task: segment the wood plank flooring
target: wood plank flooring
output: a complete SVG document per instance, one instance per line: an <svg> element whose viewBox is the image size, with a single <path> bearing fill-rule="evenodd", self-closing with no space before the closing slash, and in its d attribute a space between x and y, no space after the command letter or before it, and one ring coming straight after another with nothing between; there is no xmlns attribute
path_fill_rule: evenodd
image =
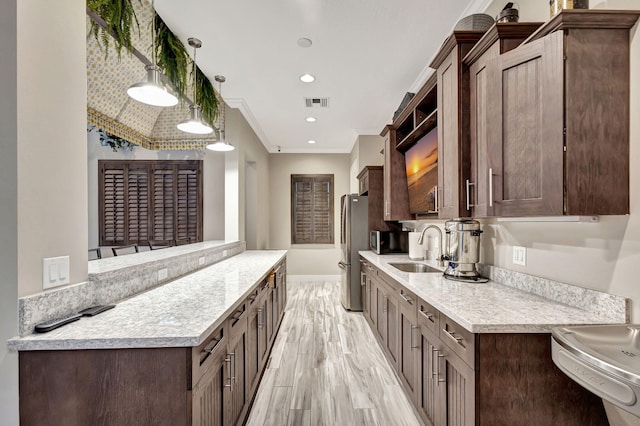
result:
<svg viewBox="0 0 640 426"><path fill-rule="evenodd" d="M257 426L270 425L385 425L422 425L402 388L398 379L385 357L362 313L345 311L340 304L340 284L336 282L288 282L288 299L285 315L249 417L247 424Z"/></svg>

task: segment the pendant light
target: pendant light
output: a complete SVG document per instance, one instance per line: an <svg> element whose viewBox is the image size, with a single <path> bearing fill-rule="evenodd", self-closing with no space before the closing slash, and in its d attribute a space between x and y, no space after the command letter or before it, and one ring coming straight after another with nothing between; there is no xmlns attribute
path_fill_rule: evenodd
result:
<svg viewBox="0 0 640 426"><path fill-rule="evenodd" d="M226 143L225 136L225 103L222 97L222 91L221 89L222 83L226 81L226 77L219 75L214 76L215 81L219 83L219 91L218 89L219 102L218 102L220 111L219 116L220 127L219 132L219 139L217 142L207 145L206 148L210 150L221 152L226 152L231 151L235 149L235 147L227 142Z"/></svg>
<svg viewBox="0 0 640 426"><path fill-rule="evenodd" d="M190 112L189 117L181 122L177 125L178 129L185 132L195 134L208 134L213 132L213 128L203 120L201 108L197 103L197 77L196 50L202 46L202 42L196 38L188 38L188 44L194 48L193 61L193 72L194 77L193 86L194 91L193 98L193 103L190 107Z"/></svg>
<svg viewBox="0 0 640 426"><path fill-rule="evenodd" d="M152 20L152 64L145 67L147 74L147 79L142 82L134 84L128 88L127 92L130 97L140 102L154 106L160 106L164 107L173 106L178 103L178 98L171 93L162 83L160 77L160 68L156 65L155 26L155 14L154 1L152 1L153 16Z"/></svg>

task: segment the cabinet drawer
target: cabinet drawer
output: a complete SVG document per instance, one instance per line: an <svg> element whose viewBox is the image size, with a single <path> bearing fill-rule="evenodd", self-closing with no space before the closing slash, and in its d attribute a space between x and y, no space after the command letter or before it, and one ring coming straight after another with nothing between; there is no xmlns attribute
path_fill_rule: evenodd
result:
<svg viewBox="0 0 640 426"><path fill-rule="evenodd" d="M411 292L401 286L398 286L397 291L398 298L399 304L401 311L405 312L408 318L415 324L417 321L417 312L416 308L418 303L417 302L417 298L414 293Z"/></svg>
<svg viewBox="0 0 640 426"><path fill-rule="evenodd" d="M425 327L438 336L439 320L439 311L431 305L423 300L419 299L417 309L417 317L418 324Z"/></svg>
<svg viewBox="0 0 640 426"><path fill-rule="evenodd" d="M449 318L444 315L440 315L440 339L451 349L464 360L464 362L472 368L475 368L475 334L470 332Z"/></svg>
<svg viewBox="0 0 640 426"><path fill-rule="evenodd" d="M192 388L196 385L202 376L214 365L219 353L226 353L226 347L227 339L225 333L226 331L224 326L220 326L206 338L202 344L197 347L192 347Z"/></svg>

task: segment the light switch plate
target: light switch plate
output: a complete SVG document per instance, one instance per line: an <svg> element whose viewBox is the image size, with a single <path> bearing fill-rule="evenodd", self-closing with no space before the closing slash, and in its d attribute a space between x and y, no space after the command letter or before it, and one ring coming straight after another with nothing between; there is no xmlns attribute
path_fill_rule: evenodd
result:
<svg viewBox="0 0 640 426"><path fill-rule="evenodd" d="M60 257L44 258L43 261L42 275L43 283L43 289L47 289L67 284L69 284L70 266L69 256L58 256Z"/></svg>
<svg viewBox="0 0 640 426"><path fill-rule="evenodd" d="M526 266L526 247L520 246L514 246L513 249L513 264L517 265Z"/></svg>

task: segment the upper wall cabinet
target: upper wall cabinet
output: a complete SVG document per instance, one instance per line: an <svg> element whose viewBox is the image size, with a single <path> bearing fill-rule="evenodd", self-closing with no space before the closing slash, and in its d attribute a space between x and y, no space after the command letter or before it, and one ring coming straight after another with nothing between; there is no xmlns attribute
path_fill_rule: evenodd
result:
<svg viewBox="0 0 640 426"><path fill-rule="evenodd" d="M491 107L497 96L495 92L497 74L494 63L496 58L500 55L517 47L536 30L540 27L543 23L497 23L491 27L466 56L462 62L469 67L470 109L470 178L465 181L465 207L473 217L484 217L493 215L493 203L488 202L490 174L491 169L488 164L489 147L488 143L492 132L498 132L497 128L491 120Z"/></svg>
<svg viewBox="0 0 640 426"><path fill-rule="evenodd" d="M438 188L436 192L439 218L448 218L470 216L466 204L466 183L470 175L469 126L469 71L467 66L463 64L462 60L484 33L483 31L454 31L452 35L447 39L429 67L436 69L437 81L438 160Z"/></svg>
<svg viewBox="0 0 640 426"><path fill-rule="evenodd" d="M486 67L494 67L496 78L488 81L488 92L498 95L486 102L486 124L494 130L487 133L487 163L479 173L487 176L486 194L488 202L488 213L495 216L533 216L627 214L629 210L629 81L630 74L629 30L636 22L640 11L565 10L536 31L523 45L493 59Z"/></svg>
<svg viewBox="0 0 640 426"><path fill-rule="evenodd" d="M381 134L384 138L384 156L383 179L383 217L385 221L411 220L413 217L409 211L407 181L405 169L404 155L399 151L395 149L396 145L396 131L390 126L386 126Z"/></svg>

